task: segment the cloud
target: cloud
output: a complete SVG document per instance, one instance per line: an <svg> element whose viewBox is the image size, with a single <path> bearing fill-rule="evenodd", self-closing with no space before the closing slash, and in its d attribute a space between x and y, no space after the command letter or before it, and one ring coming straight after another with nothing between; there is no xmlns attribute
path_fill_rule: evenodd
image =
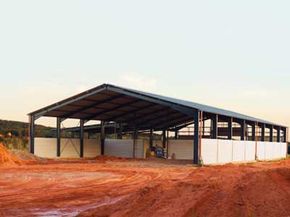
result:
<svg viewBox="0 0 290 217"><path fill-rule="evenodd" d="M141 75L134 73L127 73L122 75L121 75L118 81L117 80L117 84L125 87L129 87L131 88L143 90L147 91L151 91L156 89L157 85L157 80L154 78Z"/></svg>

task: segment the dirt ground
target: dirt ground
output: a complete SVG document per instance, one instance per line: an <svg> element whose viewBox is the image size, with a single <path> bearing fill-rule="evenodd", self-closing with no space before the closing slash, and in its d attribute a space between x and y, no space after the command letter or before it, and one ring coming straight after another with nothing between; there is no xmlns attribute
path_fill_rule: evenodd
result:
<svg viewBox="0 0 290 217"><path fill-rule="evenodd" d="M238 165L229 165L197 168L186 162L182 162L159 160L130 160L111 158L100 158L92 160L46 161L17 165L0 166L0 216L127 216L159 216L180 216L184 217L215 216L264 216L290 216L290 159L284 161Z"/></svg>

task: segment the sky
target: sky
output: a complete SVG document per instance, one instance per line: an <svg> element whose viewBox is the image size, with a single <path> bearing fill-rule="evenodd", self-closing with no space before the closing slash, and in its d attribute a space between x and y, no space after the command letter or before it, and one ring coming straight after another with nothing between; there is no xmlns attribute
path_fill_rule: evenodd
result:
<svg viewBox="0 0 290 217"><path fill-rule="evenodd" d="M290 126L290 12L290 1L245 0L241 1L225 0L202 0L148 0L144 1L134 0L97 0L93 1L85 0L80 1L68 0L30 1L0 0L0 119L28 121L27 113L103 83L109 83L206 104L235 111L285 125ZM52 122L45 120L44 124L51 125Z"/></svg>

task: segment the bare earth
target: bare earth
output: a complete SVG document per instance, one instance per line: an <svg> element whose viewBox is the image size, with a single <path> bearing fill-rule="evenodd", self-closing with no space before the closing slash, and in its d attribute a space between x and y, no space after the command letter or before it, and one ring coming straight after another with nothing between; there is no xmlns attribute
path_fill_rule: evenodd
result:
<svg viewBox="0 0 290 217"><path fill-rule="evenodd" d="M243 165L230 165L198 168L184 162L177 162L161 160L130 160L111 158L99 158L94 160L54 161L32 162L28 165L10 165L0 166L0 216L130 216L182 216L186 217L213 216L256 216L266 217L271 216L290 216L290 159L278 162L259 163Z"/></svg>

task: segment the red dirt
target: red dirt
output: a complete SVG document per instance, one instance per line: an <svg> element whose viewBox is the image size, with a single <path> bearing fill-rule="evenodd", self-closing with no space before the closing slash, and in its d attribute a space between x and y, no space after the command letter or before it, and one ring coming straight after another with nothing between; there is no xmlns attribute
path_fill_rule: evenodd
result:
<svg viewBox="0 0 290 217"><path fill-rule="evenodd" d="M19 159L14 155L9 152L5 147L5 146L0 143L0 166L2 165L3 167L3 165L7 166L11 165L20 164L22 163L20 159Z"/></svg>
<svg viewBox="0 0 290 217"><path fill-rule="evenodd" d="M189 164L175 164L171 161L159 160L131 160L111 158L99 158L95 160L51 161L42 164L0 167L0 216L130 216L179 216L183 217L220 216L230 217L235 216L290 216L290 159L278 162L259 163L242 165L229 165L197 168Z"/></svg>

